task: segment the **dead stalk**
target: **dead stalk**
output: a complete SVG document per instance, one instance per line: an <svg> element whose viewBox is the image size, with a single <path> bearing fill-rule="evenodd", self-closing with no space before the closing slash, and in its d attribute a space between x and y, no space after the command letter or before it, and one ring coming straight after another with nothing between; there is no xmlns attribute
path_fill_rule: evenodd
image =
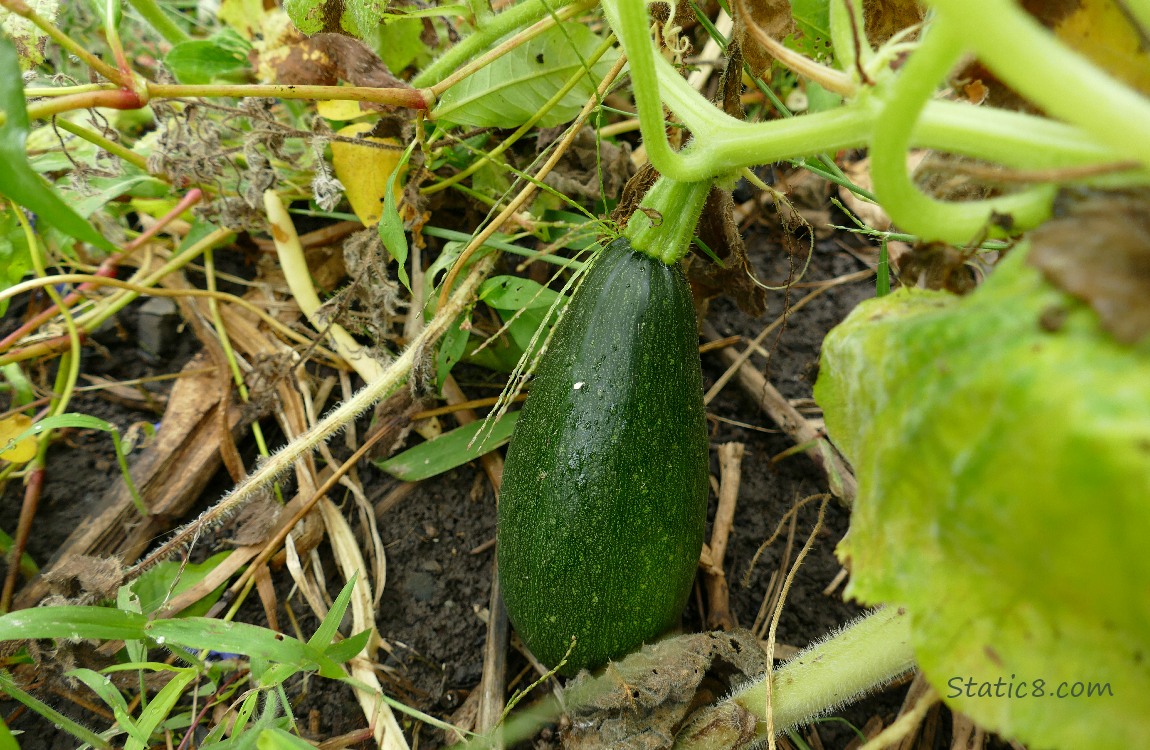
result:
<svg viewBox="0 0 1150 750"><path fill-rule="evenodd" d="M218 524L256 497L278 476L290 469L296 460L314 450L317 445L326 441L362 413L396 389L408 376L416 359L438 340L452 320L463 310L493 266L496 256L494 252L478 261L468 275L424 329L409 345L400 356L387 367L379 378L368 383L349 399L343 402L312 428L269 458L218 503L195 520L180 529L158 549L131 567L126 574L127 580L132 580L159 562L171 556L192 542L201 531Z"/></svg>

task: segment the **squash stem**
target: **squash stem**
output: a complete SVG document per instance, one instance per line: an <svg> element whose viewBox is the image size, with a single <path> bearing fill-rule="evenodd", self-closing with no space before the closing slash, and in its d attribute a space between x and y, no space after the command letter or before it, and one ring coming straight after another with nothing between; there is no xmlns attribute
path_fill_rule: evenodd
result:
<svg viewBox="0 0 1150 750"><path fill-rule="evenodd" d="M899 607L886 607L866 615L832 636L807 648L773 673L770 706L777 732L808 722L876 689L914 668L909 615ZM765 739L767 728L768 693L765 678L751 683L722 702L700 712L678 736L675 749L712 750L748 747ZM756 731L753 739L741 735L739 728L746 726L748 720L754 720Z"/></svg>
<svg viewBox="0 0 1150 750"><path fill-rule="evenodd" d="M639 207L630 218L623 233L630 241L633 249L655 258L668 265L676 263L688 252L700 214L712 184L710 180L695 182L683 182L661 176L647 193Z"/></svg>

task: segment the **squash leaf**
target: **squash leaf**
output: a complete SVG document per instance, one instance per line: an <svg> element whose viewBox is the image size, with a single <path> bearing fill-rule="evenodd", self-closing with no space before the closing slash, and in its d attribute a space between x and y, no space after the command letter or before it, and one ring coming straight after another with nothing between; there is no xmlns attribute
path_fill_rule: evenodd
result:
<svg viewBox="0 0 1150 750"><path fill-rule="evenodd" d="M1127 347L1103 331L1089 306L1048 284L1024 259L1029 249L1024 242L1004 260L980 289L966 297L906 288L862 304L826 338L815 397L823 407L828 433L857 469L859 494L839 556L850 561L853 577L847 594L868 603L894 603L911 611L917 661L943 699L984 726L1037 747L1088 748L1140 746L1150 734L1150 600L1145 593L1150 574L1145 537L1150 525L1150 342Z"/></svg>
<svg viewBox="0 0 1150 750"><path fill-rule="evenodd" d="M601 44L601 39L584 24L569 22L556 26L517 48L453 86L441 97L434 118L465 126L510 128L521 125L537 113L550 98L573 75L585 67L583 61ZM614 63L618 54L612 51L600 58L575 88L538 122L538 128L552 127L573 119L586 101L595 91L599 82Z"/></svg>

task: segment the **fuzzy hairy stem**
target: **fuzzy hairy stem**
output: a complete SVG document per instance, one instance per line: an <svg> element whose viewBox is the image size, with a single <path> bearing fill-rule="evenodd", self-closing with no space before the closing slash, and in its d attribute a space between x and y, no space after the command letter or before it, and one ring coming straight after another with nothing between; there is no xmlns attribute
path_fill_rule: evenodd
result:
<svg viewBox="0 0 1150 750"><path fill-rule="evenodd" d="M887 607L863 617L832 636L807 648L773 673L772 703L775 731L782 731L818 717L885 684L913 668L909 615L898 607ZM749 685L722 702L700 712L680 734L674 747L695 750L748 747L765 739L767 694L766 683L761 680ZM750 726L756 726L754 735L746 730Z"/></svg>
<svg viewBox="0 0 1150 750"><path fill-rule="evenodd" d="M448 326L470 302L478 287L491 270L498 254L493 252L478 261L464 280L416 338L412 340L402 354L387 367L379 378L368 383L350 398L339 405L309 430L266 460L218 503L195 520L180 529L158 549L131 567L126 574L128 580L134 579L150 568L188 545L200 532L227 518L261 493L275 478L288 470L298 458L310 452L346 427L351 421L391 393L408 378L417 359L442 336Z"/></svg>

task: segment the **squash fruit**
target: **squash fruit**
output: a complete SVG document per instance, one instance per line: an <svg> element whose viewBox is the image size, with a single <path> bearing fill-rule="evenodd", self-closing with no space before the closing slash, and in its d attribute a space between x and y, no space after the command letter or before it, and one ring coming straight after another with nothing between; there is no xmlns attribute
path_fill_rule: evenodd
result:
<svg viewBox="0 0 1150 750"><path fill-rule="evenodd" d="M534 655L552 668L563 659L575 637L576 643L561 675L599 666L659 636L675 624L691 590L704 536L709 482L709 461L696 323L691 293L682 269L635 250L621 237L599 252L560 321L538 365L532 387L508 449L498 510L498 567L503 596L511 622Z"/></svg>

